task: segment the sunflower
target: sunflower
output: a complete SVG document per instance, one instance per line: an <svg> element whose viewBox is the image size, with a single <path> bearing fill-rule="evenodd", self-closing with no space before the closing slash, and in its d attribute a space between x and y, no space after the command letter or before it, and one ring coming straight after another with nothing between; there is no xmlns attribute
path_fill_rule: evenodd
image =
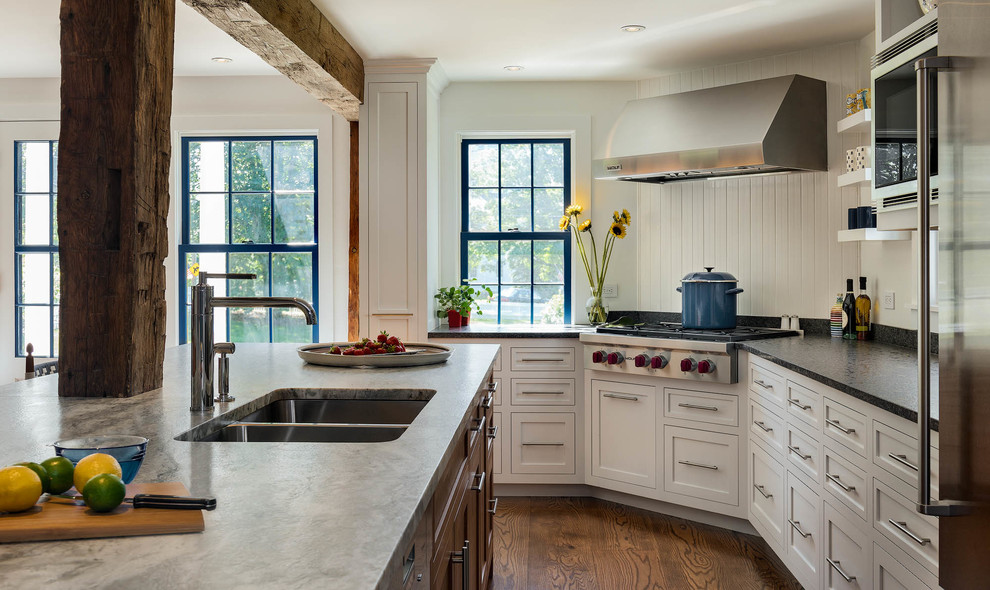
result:
<svg viewBox="0 0 990 590"><path fill-rule="evenodd" d="M622 222L626 225L630 224L631 222L631 216L627 209L623 209L621 214L620 217Z"/></svg>
<svg viewBox="0 0 990 590"><path fill-rule="evenodd" d="M609 230L611 234L612 234L617 238L623 239L626 235L626 229L624 225L617 221L612 223Z"/></svg>
<svg viewBox="0 0 990 590"><path fill-rule="evenodd" d="M568 206L565 210L565 215L569 216L574 215L580 215L583 211L583 206L575 204Z"/></svg>
<svg viewBox="0 0 990 590"><path fill-rule="evenodd" d="M568 228L570 219L568 215L564 215L566 216L562 216L559 223L559 227L561 231L566 231Z"/></svg>
<svg viewBox="0 0 990 590"><path fill-rule="evenodd" d="M583 222L579 225L577 229L582 232L586 232L590 230L591 226L591 221L590 219Z"/></svg>

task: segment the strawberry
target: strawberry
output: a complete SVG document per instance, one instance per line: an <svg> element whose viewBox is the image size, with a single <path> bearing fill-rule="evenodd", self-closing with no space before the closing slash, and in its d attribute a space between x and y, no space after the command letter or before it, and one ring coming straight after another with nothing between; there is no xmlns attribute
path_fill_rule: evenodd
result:
<svg viewBox="0 0 990 590"><path fill-rule="evenodd" d="M372 341L367 344L366 348L374 350L374 349L378 349L382 347L382 343L377 341Z"/></svg>
<svg viewBox="0 0 990 590"><path fill-rule="evenodd" d="M405 352L406 350L404 346L405 345L400 344L396 346L396 352Z"/></svg>
<svg viewBox="0 0 990 590"><path fill-rule="evenodd" d="M390 339L388 333L384 331L382 331L377 337L377 342L381 343L385 343Z"/></svg>
<svg viewBox="0 0 990 590"><path fill-rule="evenodd" d="M330 350L330 354L342 354L341 349L339 346L333 346Z"/></svg>
<svg viewBox="0 0 990 590"><path fill-rule="evenodd" d="M345 348L340 354L350 356L354 355L355 349L353 348Z"/></svg>
<svg viewBox="0 0 990 590"><path fill-rule="evenodd" d="M353 353L351 353L355 356L362 356L369 353L369 352L363 349L355 349Z"/></svg>
<svg viewBox="0 0 990 590"><path fill-rule="evenodd" d="M392 336L387 338L386 342L390 345L395 346L401 345L401 344L400 340L396 337Z"/></svg>

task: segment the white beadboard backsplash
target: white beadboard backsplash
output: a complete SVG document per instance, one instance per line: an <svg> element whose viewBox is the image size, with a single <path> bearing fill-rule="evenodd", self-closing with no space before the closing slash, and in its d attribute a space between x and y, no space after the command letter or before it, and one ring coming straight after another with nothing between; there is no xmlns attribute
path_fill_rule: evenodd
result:
<svg viewBox="0 0 990 590"><path fill-rule="evenodd" d="M868 203L868 187L837 187L837 177L845 171L845 150L867 143L869 134L838 135L835 123L845 116L844 95L869 84L868 65L861 42L852 42L756 60L679 73L639 82L638 96L644 98L790 74L800 74L827 81L828 171L733 179L692 181L658 185L638 184L639 240L640 261L637 278L641 310L681 311L681 296L675 290L684 274L710 266L735 275L744 291L738 298L739 315L776 316L786 314L825 318L837 292L844 291L845 279L860 276L860 250L857 242L838 243L837 232L846 228L848 208Z"/></svg>

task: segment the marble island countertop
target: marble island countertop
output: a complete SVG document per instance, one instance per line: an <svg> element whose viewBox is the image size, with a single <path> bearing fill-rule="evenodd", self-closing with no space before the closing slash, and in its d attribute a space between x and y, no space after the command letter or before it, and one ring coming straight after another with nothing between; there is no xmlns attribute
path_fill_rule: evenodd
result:
<svg viewBox="0 0 990 590"><path fill-rule="evenodd" d="M189 412L189 346L166 351L164 387L129 399L58 398L56 375L0 387L0 412L5 426L0 431L0 466L52 456L51 443L59 439L94 434L132 434L150 438L147 455L135 482L182 481L193 495L215 495L218 508L205 514L205 533L0 545L0 587L118 588L303 587L359 589L380 587L386 567L401 557L430 498L455 441L453 437L499 348L493 344L458 344L447 363L423 367L384 369L342 369L304 364L295 354L295 345L240 344L230 359L231 391L237 400L204 415ZM182 442L173 438L209 419L282 388L409 389L437 390L435 394L399 440L381 443L298 443Z"/></svg>

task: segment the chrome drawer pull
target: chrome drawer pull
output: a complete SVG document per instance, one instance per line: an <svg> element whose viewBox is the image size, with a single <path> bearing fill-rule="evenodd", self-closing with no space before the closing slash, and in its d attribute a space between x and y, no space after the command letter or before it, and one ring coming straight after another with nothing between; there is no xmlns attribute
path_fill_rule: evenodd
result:
<svg viewBox="0 0 990 590"><path fill-rule="evenodd" d="M719 408L714 406L709 406L699 405L687 403L678 403L678 406L683 408L696 409L716 412L719 411Z"/></svg>
<svg viewBox="0 0 990 590"><path fill-rule="evenodd" d="M847 583L851 583L857 579L856 576L850 576L843 571L840 566L839 562L831 560L830 558L826 557L827 562Z"/></svg>
<svg viewBox="0 0 990 590"><path fill-rule="evenodd" d="M770 433L774 431L771 427L767 427L763 421L754 421L753 423L756 425L765 432Z"/></svg>
<svg viewBox="0 0 990 590"><path fill-rule="evenodd" d="M719 470L718 466L697 463L690 461L685 460L681 460L677 463L689 466L703 468L711 470Z"/></svg>
<svg viewBox="0 0 990 590"><path fill-rule="evenodd" d="M806 405L802 404L799 400L792 398L788 398L787 402L791 404L802 410L806 411L811 409L812 405Z"/></svg>
<svg viewBox="0 0 990 590"><path fill-rule="evenodd" d="M493 515L496 515L497 511L498 502L498 498L495 498L491 500L488 500L492 507L488 509L488 512Z"/></svg>
<svg viewBox="0 0 990 590"><path fill-rule="evenodd" d="M753 382L758 385L765 389L773 389L773 386L765 383L763 380L754 380Z"/></svg>
<svg viewBox="0 0 990 590"><path fill-rule="evenodd" d="M811 455L806 455L802 454L799 447L788 445L787 447L789 451L793 453L803 460L807 460L811 458Z"/></svg>
<svg viewBox="0 0 990 590"><path fill-rule="evenodd" d="M563 442L524 442L520 444L523 446L563 446L566 444Z"/></svg>
<svg viewBox="0 0 990 590"><path fill-rule="evenodd" d="M486 419L484 415L480 419L476 418L473 418L472 421L478 424L468 429L472 432L478 432L483 431Z"/></svg>
<svg viewBox="0 0 990 590"><path fill-rule="evenodd" d="M470 487L470 490L480 492L483 490L484 486L485 475L486 471L482 471L479 473L474 475L472 479L477 478L477 484Z"/></svg>
<svg viewBox="0 0 990 590"><path fill-rule="evenodd" d="M488 383L488 387L487 389L490 394L494 395L494 394L498 388L500 382L496 381L492 381Z"/></svg>
<svg viewBox="0 0 990 590"><path fill-rule="evenodd" d="M521 391L520 393L523 395L563 395L566 393L563 391Z"/></svg>
<svg viewBox="0 0 990 590"><path fill-rule="evenodd" d="M825 475L827 479L831 481L846 492L851 492L857 489L853 486L847 485L840 481L839 476L831 474L826 472Z"/></svg>
<svg viewBox="0 0 990 590"><path fill-rule="evenodd" d="M557 362L559 363L564 362L565 359L561 357L555 357L553 358L521 358L516 360L522 362Z"/></svg>
<svg viewBox="0 0 990 590"><path fill-rule="evenodd" d="M633 395L629 395L613 393L606 393L602 394L603 397L633 401L638 401L640 397Z"/></svg>
<svg viewBox="0 0 990 590"><path fill-rule="evenodd" d="M493 397L493 392L489 390L490 394L480 402L480 407L484 409L488 409L492 407Z"/></svg>
<svg viewBox="0 0 990 590"><path fill-rule="evenodd" d="M891 453L888 453L888 457L894 460L915 471L919 471L919 468L908 461L906 455L899 455Z"/></svg>
<svg viewBox="0 0 990 590"><path fill-rule="evenodd" d="M807 538L811 536L811 533L807 533L803 531L800 527L798 522L788 519L788 522L796 532L804 538Z"/></svg>
<svg viewBox="0 0 990 590"><path fill-rule="evenodd" d="M754 484L754 488L758 491L759 491L762 496L766 499L772 499L773 495L766 492L765 490L765 486L758 484Z"/></svg>
<svg viewBox="0 0 990 590"><path fill-rule="evenodd" d="M856 430L852 428L845 428L837 421L829 419L825 419L826 424L832 426L845 434L851 434L856 432Z"/></svg>
<svg viewBox="0 0 990 590"><path fill-rule="evenodd" d="M498 425L494 425L489 427L488 432L488 437L491 439L495 439L497 435L499 427Z"/></svg>
<svg viewBox="0 0 990 590"><path fill-rule="evenodd" d="M930 543L930 539L919 537L909 530L906 525L906 522L899 522L888 518L888 523L896 528L909 537L918 544L923 546Z"/></svg>

